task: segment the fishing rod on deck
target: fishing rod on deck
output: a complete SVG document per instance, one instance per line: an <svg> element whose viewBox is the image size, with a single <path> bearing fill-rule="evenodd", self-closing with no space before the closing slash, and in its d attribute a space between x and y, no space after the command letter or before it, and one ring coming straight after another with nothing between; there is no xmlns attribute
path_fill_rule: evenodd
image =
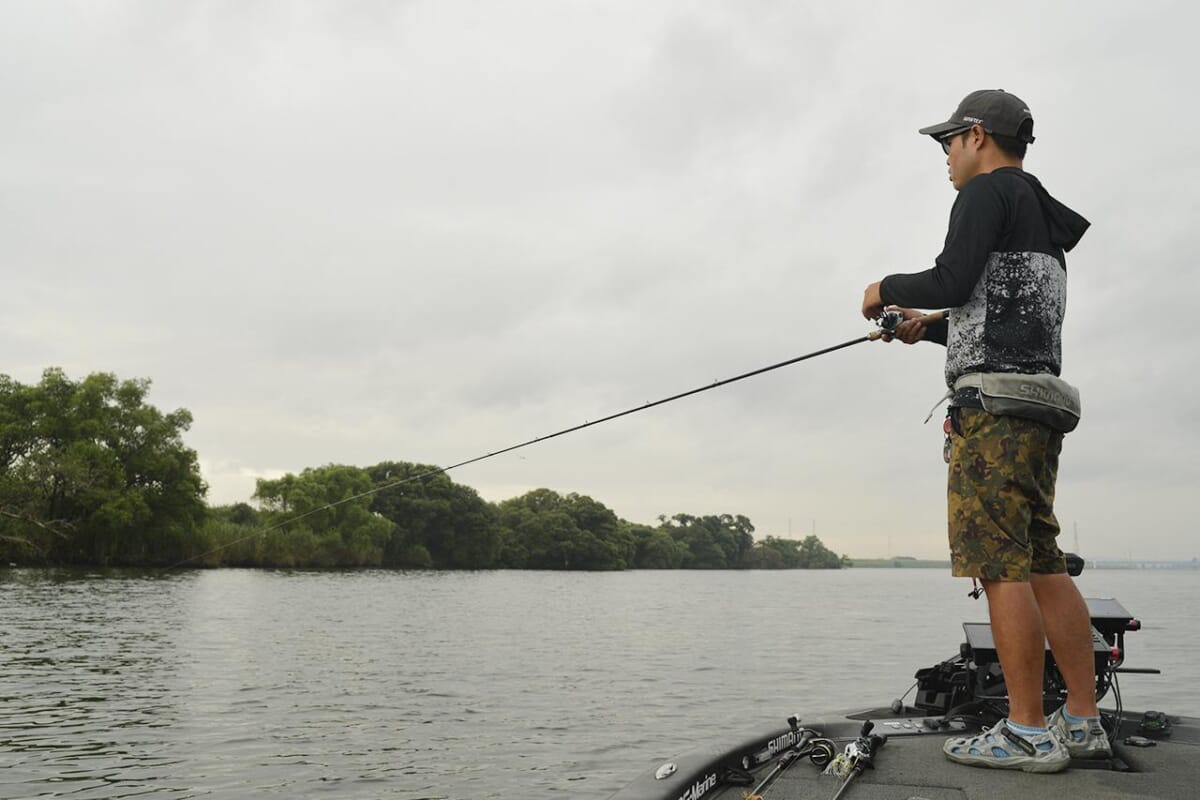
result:
<svg viewBox="0 0 1200 800"><path fill-rule="evenodd" d="M710 390L724 386L862 343L879 340L889 341L895 337L898 327L906 321L901 311L887 310L877 319L878 328L867 335L728 378L606 416L490 452L444 467L435 468L329 503L181 561L164 568L168 571L216 553L260 535L264 535L321 512L383 491L440 474L539 443ZM926 325L946 319L949 312L938 311L913 319Z"/></svg>
<svg viewBox="0 0 1200 800"><path fill-rule="evenodd" d="M816 731L798 726L800 715L793 715L787 720L793 735L797 737L796 742L784 752L775 766L758 784L745 795L745 800L764 800L763 793L785 771L794 763L807 755L814 763L824 767L833 756L833 746L831 741L820 737Z"/></svg>
<svg viewBox="0 0 1200 800"><path fill-rule="evenodd" d="M843 796L853 780L867 768L874 769L874 756L887 741L887 737L870 733L873 729L873 722L867 720L864 724L859 737L847 746L845 753L839 755L826 771L831 774L844 775L844 780L831 800L838 800Z"/></svg>

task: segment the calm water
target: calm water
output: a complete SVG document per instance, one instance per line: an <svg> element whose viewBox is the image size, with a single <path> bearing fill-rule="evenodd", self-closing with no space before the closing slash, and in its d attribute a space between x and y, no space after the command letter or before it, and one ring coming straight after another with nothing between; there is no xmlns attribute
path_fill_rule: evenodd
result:
<svg viewBox="0 0 1200 800"><path fill-rule="evenodd" d="M962 621L985 621L986 607L965 597L970 585L939 570L851 570L835 572L642 572L607 574L205 571L167 574L95 573L0 569L0 798L248 797L331 798L497 798L604 797L662 758L720 733L783 720L788 714L887 702L908 690L914 670L957 653ZM1195 616L1200 573L1094 570L1079 579L1085 595L1117 597L1146 627L1128 638L1129 666L1160 666L1163 676L1129 676L1122 682L1127 707L1200 714L1199 623Z"/></svg>

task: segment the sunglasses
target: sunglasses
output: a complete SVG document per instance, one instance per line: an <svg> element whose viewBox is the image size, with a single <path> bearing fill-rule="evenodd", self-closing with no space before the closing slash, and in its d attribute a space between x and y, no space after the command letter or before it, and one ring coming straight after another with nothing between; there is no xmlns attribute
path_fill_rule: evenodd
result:
<svg viewBox="0 0 1200 800"><path fill-rule="evenodd" d="M967 126L947 133L937 139L945 154L949 155L951 149L952 139L970 130L974 126Z"/></svg>

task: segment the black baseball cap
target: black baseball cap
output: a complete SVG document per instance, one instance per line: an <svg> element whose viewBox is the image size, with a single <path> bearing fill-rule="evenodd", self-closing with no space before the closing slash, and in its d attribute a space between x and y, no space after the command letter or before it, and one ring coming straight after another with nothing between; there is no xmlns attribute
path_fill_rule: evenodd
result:
<svg viewBox="0 0 1200 800"><path fill-rule="evenodd" d="M988 89L971 92L963 99L949 120L920 129L918 133L939 139L949 133L967 129L973 125L981 125L987 133L1011 137L1029 143L1035 141L1032 132L1032 115L1027 105L1014 95L1001 89ZM1027 120L1031 123L1022 136L1021 126Z"/></svg>

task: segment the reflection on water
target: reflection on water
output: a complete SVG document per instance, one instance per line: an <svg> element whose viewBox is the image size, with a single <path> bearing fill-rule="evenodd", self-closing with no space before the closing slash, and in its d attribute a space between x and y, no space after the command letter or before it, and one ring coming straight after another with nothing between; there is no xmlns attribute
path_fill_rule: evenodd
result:
<svg viewBox="0 0 1200 800"><path fill-rule="evenodd" d="M696 743L799 712L888 702L908 689L915 670L956 653L963 621L985 620L986 608L965 598L967 585L937 570L854 570L821 573L643 572L609 574L208 571L164 573L0 569L0 798L246 797L261 796L368 798L604 797L647 766ZM1165 676L1130 676L1124 683L1127 707L1200 713L1195 671L1197 622L1190 612L1199 578L1195 572L1088 572L1079 580L1086 594L1118 597L1146 626L1128 638L1129 666L1162 666Z"/></svg>

